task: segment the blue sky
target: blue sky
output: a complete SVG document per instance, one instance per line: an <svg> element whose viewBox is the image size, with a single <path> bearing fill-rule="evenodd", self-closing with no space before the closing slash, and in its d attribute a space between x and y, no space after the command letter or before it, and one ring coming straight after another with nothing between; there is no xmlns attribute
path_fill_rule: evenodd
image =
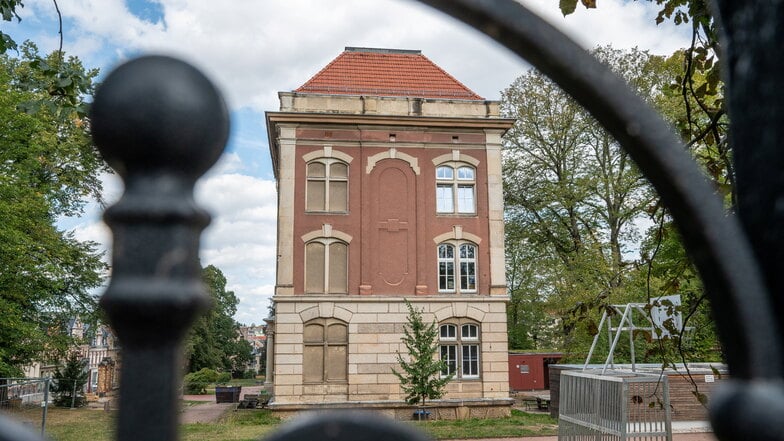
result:
<svg viewBox="0 0 784 441"><path fill-rule="evenodd" d="M416 2L400 0L235 0L229 3L206 0L59 0L64 22L64 51L80 57L86 66L100 68L103 77L113 66L136 55L147 53L162 53L181 57L203 70L222 89L231 110L232 128L226 155L197 186L196 199L213 213L213 223L203 234L202 264L216 264L228 278L228 286L242 300L235 318L244 323L260 323L266 315L268 300L273 293L275 261L276 197L263 112L278 109L277 91L290 91L308 80L347 46L417 49L466 85L488 99L500 99L500 92L528 67L487 38ZM688 29L654 25L656 6L648 2L606 1L590 12L579 6L575 14L562 18L556 0L521 0L588 48L609 43L618 48L639 47L658 54L668 54L688 43ZM20 41L31 38L44 53L57 48L58 40L55 9L52 0L25 0L21 24L1 22L2 29ZM100 210L92 203L83 217L61 220L60 227L74 230L77 237L109 245L109 232L100 220ZM121 192L121 183L113 176L104 177L107 198L115 201Z"/></svg>

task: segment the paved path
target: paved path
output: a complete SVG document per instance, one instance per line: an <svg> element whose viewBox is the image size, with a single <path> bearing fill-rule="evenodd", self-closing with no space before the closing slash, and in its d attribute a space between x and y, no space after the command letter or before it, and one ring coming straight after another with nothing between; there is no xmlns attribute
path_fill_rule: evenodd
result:
<svg viewBox="0 0 784 441"><path fill-rule="evenodd" d="M185 424L196 423L211 423L216 422L229 411L236 408L237 403L215 403L215 394L207 394L205 395L185 395L181 398L185 401L200 401L204 403L190 405L184 408L182 412L181 423ZM243 386L241 393L241 398L246 394L258 394L263 386Z"/></svg>
<svg viewBox="0 0 784 441"><path fill-rule="evenodd" d="M236 405L235 403L223 403L205 402L201 404L190 405L183 410L181 418L181 424L204 423L212 423L216 422L228 412L234 409Z"/></svg>

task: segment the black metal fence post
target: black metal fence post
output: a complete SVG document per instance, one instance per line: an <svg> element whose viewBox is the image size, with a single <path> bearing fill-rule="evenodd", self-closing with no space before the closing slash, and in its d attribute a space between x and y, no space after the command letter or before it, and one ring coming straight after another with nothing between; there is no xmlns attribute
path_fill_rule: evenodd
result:
<svg viewBox="0 0 784 441"><path fill-rule="evenodd" d="M173 441L177 439L179 408L178 398L182 374L181 342L192 321L209 306L209 298L203 285L198 255L200 234L209 222L209 215L195 204L192 191L196 181L220 156L228 136L228 113L223 99L213 84L191 65L168 57L150 56L134 60L114 70L97 91L91 111L92 132L96 144L106 160L124 180L125 192L119 202L105 211L105 220L114 234L112 274L111 282L100 302L121 342L123 359L117 437L120 441Z"/></svg>

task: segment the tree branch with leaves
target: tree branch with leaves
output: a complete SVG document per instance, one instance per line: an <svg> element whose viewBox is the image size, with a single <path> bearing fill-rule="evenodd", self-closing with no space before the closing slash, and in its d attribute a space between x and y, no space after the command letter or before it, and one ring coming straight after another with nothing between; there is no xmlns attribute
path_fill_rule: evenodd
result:
<svg viewBox="0 0 784 441"><path fill-rule="evenodd" d="M416 309L410 302L406 301L408 312L407 323L404 328L404 335L402 340L406 347L408 355L407 359L398 351L397 357L401 372L392 369L393 374L400 380L403 392L407 394L405 399L407 403L413 405L419 403L424 406L427 398L431 400L440 398L444 395L446 386L453 377L453 373L443 374L448 370L445 362L439 358L438 328L435 322L426 325L422 317L422 311Z"/></svg>

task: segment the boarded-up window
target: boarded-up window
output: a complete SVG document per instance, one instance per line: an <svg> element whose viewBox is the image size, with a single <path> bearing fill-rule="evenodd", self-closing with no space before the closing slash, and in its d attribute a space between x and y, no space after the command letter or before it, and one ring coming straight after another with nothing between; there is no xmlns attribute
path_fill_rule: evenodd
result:
<svg viewBox="0 0 784 441"><path fill-rule="evenodd" d="M308 163L306 169L307 179L306 184L306 211L337 212L348 212L348 167L346 163L332 158L321 158Z"/></svg>
<svg viewBox="0 0 784 441"><path fill-rule="evenodd" d="M332 238L319 238L307 243L305 247L305 292L318 294L322 293L341 294L348 294L348 247L346 243Z"/></svg>
<svg viewBox="0 0 784 441"><path fill-rule="evenodd" d="M329 284L328 288L330 293L347 293L347 268L348 258L347 254L348 248L343 242L334 242L329 245Z"/></svg>
<svg viewBox="0 0 784 441"><path fill-rule="evenodd" d="M304 345L303 364L303 381L307 383L342 382L347 381L347 356L348 336L346 324L334 319L315 319L305 324L303 341Z"/></svg>
<svg viewBox="0 0 784 441"><path fill-rule="evenodd" d="M325 251L326 247L322 242L310 242L306 245L306 249L305 293L324 293L325 271Z"/></svg>

